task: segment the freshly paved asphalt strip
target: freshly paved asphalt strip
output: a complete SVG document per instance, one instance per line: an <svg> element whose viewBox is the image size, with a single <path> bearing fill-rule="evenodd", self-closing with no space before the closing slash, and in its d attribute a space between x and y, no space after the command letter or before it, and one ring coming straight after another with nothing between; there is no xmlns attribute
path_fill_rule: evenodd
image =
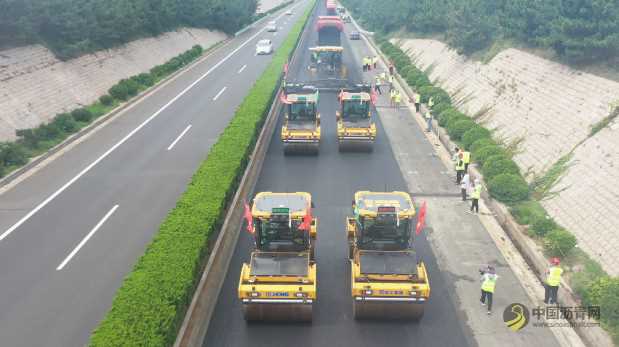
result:
<svg viewBox="0 0 619 347"><path fill-rule="evenodd" d="M208 58L151 95L131 107L123 114L51 163L0 196L0 259L0 346L78 346L86 344L92 330L110 307L114 294L158 229L159 224L184 190L190 178L232 116L245 95L270 61L270 56L254 57L256 41L269 36L277 50L286 35L273 36L263 31L264 21L256 28L249 30L215 52ZM281 32L286 34L300 16L308 1L294 3L295 12ZM279 22L286 18L281 10L275 17ZM215 102L211 99L225 87Z"/></svg>
<svg viewBox="0 0 619 347"><path fill-rule="evenodd" d="M417 254L423 259L429 272L432 294L427 304L425 317L419 323L396 321L355 321L352 316L352 301L350 291L350 264L347 258L347 244L345 232L345 217L352 213L350 202L356 190L408 190L381 124L377 122L378 136L373 153L339 153L337 147L335 114L338 104L335 93L321 93L318 109L321 114L322 139L319 156L284 156L277 130L273 137L255 191L287 192L302 191L310 192L316 205L315 214L319 220L316 252L318 283L318 297L314 309L314 321L310 324L248 323L244 321L237 292L241 262L248 262L253 243L251 236L242 231L209 329L205 346L441 346L467 346L471 337L447 291L450 284L439 270L433 252L424 235L415 240ZM307 74L307 57L302 63L290 68L291 80L310 81L314 77ZM348 68L348 78L353 81L360 81L359 63L352 59L352 55L344 53L344 61ZM345 40L344 44L345 52L350 52L351 45ZM306 51L314 43L310 40L302 49Z"/></svg>

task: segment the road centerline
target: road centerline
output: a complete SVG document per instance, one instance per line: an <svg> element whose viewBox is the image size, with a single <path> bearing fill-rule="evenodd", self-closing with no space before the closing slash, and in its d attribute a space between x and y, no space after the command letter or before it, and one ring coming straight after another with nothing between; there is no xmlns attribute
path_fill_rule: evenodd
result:
<svg viewBox="0 0 619 347"><path fill-rule="evenodd" d="M212 100L215 101L224 93L227 88L225 85L213 98Z"/></svg>
<svg viewBox="0 0 619 347"><path fill-rule="evenodd" d="M169 146L167 149L169 151L173 148L182 137L191 129L192 125L190 123L180 134Z"/></svg>
<svg viewBox="0 0 619 347"><path fill-rule="evenodd" d="M56 271L62 270L67 264L79 251L86 243L100 228L111 216L117 209L119 206L118 204L113 206L111 210L106 213L106 214L95 226L82 240L73 250L61 263L56 269Z"/></svg>
<svg viewBox="0 0 619 347"><path fill-rule="evenodd" d="M0 236L0 242L8 236L40 210L48 204L80 178L91 170L95 166L109 155L145 126L158 116L171 105L225 62L266 30L266 26L263 27L214 65L201 76L184 89L178 94L133 130L99 157L61 187L53 193L3 233ZM283 13L274 19L277 20L285 15ZM301 4L297 4L291 8L295 8Z"/></svg>

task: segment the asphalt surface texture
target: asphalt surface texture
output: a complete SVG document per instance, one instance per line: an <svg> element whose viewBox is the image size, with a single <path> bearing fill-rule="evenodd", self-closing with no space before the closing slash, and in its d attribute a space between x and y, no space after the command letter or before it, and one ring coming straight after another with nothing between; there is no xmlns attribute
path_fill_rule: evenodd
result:
<svg viewBox="0 0 619 347"><path fill-rule="evenodd" d="M256 41L265 38L271 39L276 51L292 26L300 17L309 2L300 1L293 3L294 15L283 15L289 7L274 14L213 52L210 56L137 103L77 145L0 196L0 346L17 347L49 346L53 347L82 346L87 343L91 332L109 309L116 291L158 229L160 223L185 189L191 177L231 118L244 97L271 60L271 56L255 56ZM271 20L277 20L279 30L275 33L268 33L262 29Z"/></svg>
<svg viewBox="0 0 619 347"><path fill-rule="evenodd" d="M255 191L291 192L304 191L311 193L315 204L314 215L319 219L316 250L317 270L317 301L314 305L314 315L312 324L282 323L245 323L237 293L241 264L248 261L253 247L252 236L242 231L203 346L435 346L467 346L471 333L464 322L458 319L457 304L451 301L447 291L450 284L439 270L433 252L423 234L415 239L415 249L429 271L432 294L426 306L425 315L420 322L371 320L357 322L352 315L352 300L350 290L350 264L348 260L345 218L351 214L351 201L355 192L359 190L387 191L396 190L408 190L380 121L376 118L378 133L373 152L339 152L337 147L335 111L338 107L336 94L322 92L318 107L321 117L322 136L319 156L284 156L279 134L282 116L272 138ZM362 80L359 63L350 52L352 47L347 38L342 35L348 81L358 82ZM290 69L290 80L303 81L321 80L324 76L313 76L306 68L309 61L309 53L304 53L302 59ZM310 39L299 48L304 52L316 42L316 33L310 33ZM325 10L322 1L317 11L322 15Z"/></svg>

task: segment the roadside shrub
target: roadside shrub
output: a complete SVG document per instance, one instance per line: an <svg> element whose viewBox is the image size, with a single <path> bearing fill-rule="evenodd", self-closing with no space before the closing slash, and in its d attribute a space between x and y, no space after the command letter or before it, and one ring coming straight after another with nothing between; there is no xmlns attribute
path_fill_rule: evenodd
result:
<svg viewBox="0 0 619 347"><path fill-rule="evenodd" d="M394 64L398 71L402 69L406 66L411 64L410 59L405 53L400 53L396 55L395 55L393 59Z"/></svg>
<svg viewBox="0 0 619 347"><path fill-rule="evenodd" d="M48 124L43 124L35 129L35 134L40 140L47 141L54 140L59 138L64 135L62 131L53 122Z"/></svg>
<svg viewBox="0 0 619 347"><path fill-rule="evenodd" d="M136 95L137 95L140 86L135 80L131 79L124 79L119 82L119 84L124 84L127 91L127 93L128 97L132 97Z"/></svg>
<svg viewBox="0 0 619 347"><path fill-rule="evenodd" d="M78 130L79 126L75 119L69 114L67 113L61 113L63 114L59 114L54 118L53 123L60 129L65 133L69 134L73 133Z"/></svg>
<svg viewBox="0 0 619 347"><path fill-rule="evenodd" d="M129 95L126 84L120 82L123 82L121 81L110 88L108 92L112 97L118 100L122 101L126 101L129 97Z"/></svg>
<svg viewBox="0 0 619 347"><path fill-rule="evenodd" d="M527 199L529 192L528 186L525 180L521 176L512 174L500 174L491 179L488 185L488 189L492 197L502 202L509 203L515 203Z"/></svg>
<svg viewBox="0 0 619 347"><path fill-rule="evenodd" d="M602 276L589 283L584 296L582 297L583 303L587 305L598 306L602 305L602 297L604 292L606 292L609 286L612 279L607 276Z"/></svg>
<svg viewBox="0 0 619 347"><path fill-rule="evenodd" d="M478 162L482 167L486 159L490 157L495 155L502 154L506 155L505 149L496 144L491 144L480 148L477 152L472 152L473 160Z"/></svg>
<svg viewBox="0 0 619 347"><path fill-rule="evenodd" d="M565 256L575 247L577 242L575 236L563 229L554 229L547 233L544 239L544 250L551 256Z"/></svg>
<svg viewBox="0 0 619 347"><path fill-rule="evenodd" d="M416 89L420 89L424 87L430 86L432 85L431 82L427 76L421 72L415 79L413 82Z"/></svg>
<svg viewBox="0 0 619 347"><path fill-rule="evenodd" d="M459 141L462 137L463 134L468 130L475 126L476 124L475 122L469 119L463 119L458 121L452 124L454 126L446 128L451 139L455 141Z"/></svg>
<svg viewBox="0 0 619 347"><path fill-rule="evenodd" d="M609 327L610 327L615 338L618 338L617 334L619 331L619 278L614 277L614 278L609 279L608 283L604 286L600 292L600 297L599 301L602 307L602 311L601 320Z"/></svg>
<svg viewBox="0 0 619 347"><path fill-rule="evenodd" d="M93 117L92 113L87 109L83 108L78 108L80 109L76 109L71 112L71 115L76 121L86 123L90 121Z"/></svg>
<svg viewBox="0 0 619 347"><path fill-rule="evenodd" d="M100 103L106 106L109 106L113 104L114 100L114 98L108 94L104 94L106 95L102 95L99 99Z"/></svg>
<svg viewBox="0 0 619 347"><path fill-rule="evenodd" d="M545 211L538 201L532 200L527 200L529 201L524 201L513 206L510 210L511 213L519 224L524 225L530 225L539 218L543 218L547 215Z"/></svg>
<svg viewBox="0 0 619 347"><path fill-rule="evenodd" d="M34 129L19 129L17 130L16 131L16 135L21 141L24 145L25 146L31 149L37 149L39 146L40 140L36 133L35 133Z"/></svg>
<svg viewBox="0 0 619 347"><path fill-rule="evenodd" d="M148 87L152 86L155 82L155 81L153 77L150 73L142 73L140 74L132 77L131 79L138 83L138 84L143 86Z"/></svg>
<svg viewBox="0 0 619 347"><path fill-rule="evenodd" d="M20 166L26 164L28 161L28 156L27 152L23 146L18 143L13 142L9 142L0 144L0 160L6 167L11 166Z"/></svg>
<svg viewBox="0 0 619 347"><path fill-rule="evenodd" d="M432 109L432 113L436 116L440 115L442 112L450 108L451 108L451 106L450 104L445 102L440 102L442 103L435 104L433 108Z"/></svg>
<svg viewBox="0 0 619 347"><path fill-rule="evenodd" d="M439 125L443 127L446 127L449 121L453 118L458 116L459 112L458 110L452 107L450 107L445 110L441 112L438 116Z"/></svg>
<svg viewBox="0 0 619 347"><path fill-rule="evenodd" d="M546 215L536 219L532 222L530 230L534 232L535 235L542 237L546 236L550 231L554 230L559 228L558 224L551 218Z"/></svg>
<svg viewBox="0 0 619 347"><path fill-rule="evenodd" d="M490 138L491 134L489 130L479 125L475 125L475 126L467 130L462 136L462 140L461 142L464 147L465 148L470 150L471 145L476 141L483 138Z"/></svg>
<svg viewBox="0 0 619 347"><path fill-rule="evenodd" d="M482 148L489 145L497 145L495 141L490 138L482 138L477 140L470 146L469 151L473 153L477 152Z"/></svg>
<svg viewBox="0 0 619 347"><path fill-rule="evenodd" d="M7 170L3 163L0 160L0 177L4 177L7 171Z"/></svg>
<svg viewBox="0 0 619 347"><path fill-rule="evenodd" d="M437 87L433 87L430 92L428 96L428 102L430 97L432 97L435 104L435 105L439 103L446 103L451 104L451 98L447 92L446 92L441 88Z"/></svg>
<svg viewBox="0 0 619 347"><path fill-rule="evenodd" d="M482 171L486 179L490 179L495 176L504 173L519 175L520 173L519 168L515 162L503 154L498 154L489 157L486 159L482 168Z"/></svg>

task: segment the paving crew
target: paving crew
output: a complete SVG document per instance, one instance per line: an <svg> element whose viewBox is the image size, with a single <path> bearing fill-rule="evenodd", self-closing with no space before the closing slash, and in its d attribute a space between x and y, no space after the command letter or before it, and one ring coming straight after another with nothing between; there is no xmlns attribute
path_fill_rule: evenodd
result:
<svg viewBox="0 0 619 347"><path fill-rule="evenodd" d="M372 67L372 57L368 56L367 57L367 61L368 71L371 71Z"/></svg>
<svg viewBox="0 0 619 347"><path fill-rule="evenodd" d="M390 106L394 107L395 100L395 96L396 90L392 88L391 87L389 94L390 92Z"/></svg>
<svg viewBox="0 0 619 347"><path fill-rule="evenodd" d="M394 89L394 83L395 79L394 75L389 75L389 85L390 91Z"/></svg>
<svg viewBox="0 0 619 347"><path fill-rule="evenodd" d="M414 100L416 112L420 112L420 108L421 96L419 93L415 92L414 96Z"/></svg>
<svg viewBox="0 0 619 347"><path fill-rule="evenodd" d="M464 169L465 172L468 172L468 167L470 163L471 157L471 153L468 151L463 151L462 154L462 158L465 166Z"/></svg>
<svg viewBox="0 0 619 347"><path fill-rule="evenodd" d="M492 310L493 294L495 289L498 276L494 267L489 264L486 269L479 270L481 277L481 296L480 301L483 307L487 304L487 314L490 315Z"/></svg>
<svg viewBox="0 0 619 347"><path fill-rule="evenodd" d="M554 256L551 260L551 266L546 272L545 295L544 304L557 304L557 296L563 270L560 266L560 259Z"/></svg>
<svg viewBox="0 0 619 347"><path fill-rule="evenodd" d="M399 109L401 101L401 95L399 91L397 90L395 90L394 101L396 110L397 109Z"/></svg>
<svg viewBox="0 0 619 347"><path fill-rule="evenodd" d="M481 197L482 186L480 180L476 178L472 186L471 201L470 213L479 213L479 200Z"/></svg>
<svg viewBox="0 0 619 347"><path fill-rule="evenodd" d="M389 64L388 69L389 67L389 74L392 75L395 73L395 69L392 61L390 61Z"/></svg>
<svg viewBox="0 0 619 347"><path fill-rule="evenodd" d="M381 92L380 85L382 84L381 75L379 74L378 73L375 77L375 83L374 88L375 92L378 92L381 96L382 94L382 90Z"/></svg>
<svg viewBox="0 0 619 347"><path fill-rule="evenodd" d="M377 56L373 56L372 61L374 69L378 68L377 67L378 62L378 58Z"/></svg>
<svg viewBox="0 0 619 347"><path fill-rule="evenodd" d="M362 59L363 69L364 72L367 72L368 70L368 59L365 55Z"/></svg>
<svg viewBox="0 0 619 347"><path fill-rule="evenodd" d="M464 174L464 167L465 167L464 163L462 159L462 153L458 152L455 165L456 175L456 183L459 185Z"/></svg>

